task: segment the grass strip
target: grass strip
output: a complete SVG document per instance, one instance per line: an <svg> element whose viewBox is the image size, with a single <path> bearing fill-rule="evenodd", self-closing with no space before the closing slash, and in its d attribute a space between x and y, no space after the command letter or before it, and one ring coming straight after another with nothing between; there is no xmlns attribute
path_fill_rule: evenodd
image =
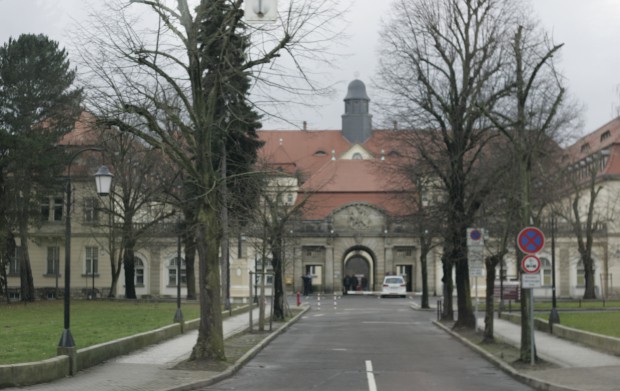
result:
<svg viewBox="0 0 620 391"><path fill-rule="evenodd" d="M75 300L71 301L71 331L78 349L159 328L173 323L176 306L175 302L107 301L103 300L90 301ZM0 357L0 365L37 361L57 356L56 351L64 325L64 310L63 301L41 301L25 304L21 303L0 305L0 342L3 348ZM185 321L199 317L199 303L183 303L181 307Z"/></svg>

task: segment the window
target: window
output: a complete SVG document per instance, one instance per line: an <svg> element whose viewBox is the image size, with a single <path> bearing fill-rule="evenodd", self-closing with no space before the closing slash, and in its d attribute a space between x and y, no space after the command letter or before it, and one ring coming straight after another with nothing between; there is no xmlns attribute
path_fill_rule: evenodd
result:
<svg viewBox="0 0 620 391"><path fill-rule="evenodd" d="M88 275L98 274L98 247L86 247L85 270L85 274Z"/></svg>
<svg viewBox="0 0 620 391"><path fill-rule="evenodd" d="M580 150L582 154L583 153L586 153L590 151L590 145L587 143L582 145Z"/></svg>
<svg viewBox="0 0 620 391"><path fill-rule="evenodd" d="M45 198L41 200L40 212L41 210L41 221L49 221L50 211L50 203L48 198Z"/></svg>
<svg viewBox="0 0 620 391"><path fill-rule="evenodd" d="M610 130L606 130L600 137L600 142L603 142L611 137L611 134Z"/></svg>
<svg viewBox="0 0 620 391"><path fill-rule="evenodd" d="M21 253L21 249L22 248L18 247L15 250L15 256L10 259L9 260L8 271L8 275L15 276L21 275L20 274L20 265L19 261Z"/></svg>
<svg viewBox="0 0 620 391"><path fill-rule="evenodd" d="M137 258L135 258L134 266L135 276L135 286L144 286L144 277L145 273L144 272L145 268L144 263L141 259Z"/></svg>
<svg viewBox="0 0 620 391"><path fill-rule="evenodd" d="M328 154L325 151L321 150L314 152L314 156L320 157L325 156Z"/></svg>
<svg viewBox="0 0 620 391"><path fill-rule="evenodd" d="M363 157L361 153L357 152L353 154L352 159L353 160L363 160Z"/></svg>
<svg viewBox="0 0 620 391"><path fill-rule="evenodd" d="M178 258L174 258L169 262L168 269L168 286L177 286L177 270ZM181 278L181 283L182 285L187 283L186 276L186 266L185 261L181 258L181 268L180 272Z"/></svg>
<svg viewBox="0 0 620 391"><path fill-rule="evenodd" d="M59 275L59 247L55 246L47 247L47 260L46 275Z"/></svg>
<svg viewBox="0 0 620 391"><path fill-rule="evenodd" d="M42 221L61 221L63 213L63 203L64 201L62 197L49 197L41 200L40 208L41 218Z"/></svg>
<svg viewBox="0 0 620 391"><path fill-rule="evenodd" d="M246 237L242 235L239 235L238 240L238 246L237 257L239 258L243 258L247 257L247 248Z"/></svg>
<svg viewBox="0 0 620 391"><path fill-rule="evenodd" d="M585 269L581 260L579 260L577 264L576 275L577 279L576 284L578 286L585 286Z"/></svg>
<svg viewBox="0 0 620 391"><path fill-rule="evenodd" d="M98 200L93 197L88 197L84 199L83 215L84 217L84 222L98 222Z"/></svg>
<svg viewBox="0 0 620 391"><path fill-rule="evenodd" d="M543 286L552 286L552 266L550 261L546 258L541 258L541 263L542 263L541 267L542 271L541 280Z"/></svg>

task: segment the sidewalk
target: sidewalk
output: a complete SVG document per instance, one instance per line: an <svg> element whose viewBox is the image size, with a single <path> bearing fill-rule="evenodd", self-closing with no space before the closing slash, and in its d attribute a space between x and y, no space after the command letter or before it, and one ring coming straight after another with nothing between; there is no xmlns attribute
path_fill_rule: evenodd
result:
<svg viewBox="0 0 620 391"><path fill-rule="evenodd" d="M620 357L613 356L549 334L541 331L535 331L534 337L537 355L545 361L553 363L559 367L555 369L537 369L534 365L533 369L521 369L517 372L513 367L501 366L507 372L538 389L561 391L615 391L620 390ZM519 348L521 337L521 326L508 321L494 318L494 336L498 339ZM484 314L478 313L482 316L477 318L477 329L484 329ZM498 359L488 354L481 352L491 361L498 362ZM415 306L419 308L419 297L414 297ZM436 310L434 301L430 306Z"/></svg>
<svg viewBox="0 0 620 391"><path fill-rule="evenodd" d="M523 374L544 383L554 386L563 387L555 389L598 391L614 391L620 389L620 358L609 354L603 353L551 335L541 331L535 331L535 341L538 357L561 367L557 369L539 370L535 369L522 371ZM497 338L516 346L520 346L521 326L507 321L495 318L494 323L494 334ZM478 328L484 328L484 318L477 318Z"/></svg>
<svg viewBox="0 0 620 391"><path fill-rule="evenodd" d="M13 391L21 390L46 391L107 391L112 390L119 391L123 390L142 391L167 391L187 389L184 385L201 382L205 382L220 375L220 372L177 370L169 370L180 362L188 358L197 339L198 331L192 330L182 335L162 343L151 346L128 355L122 356L83 371L78 372L75 376L62 379L53 382L25 387L3 389ZM224 319L223 324L224 338L226 338L243 331L249 327L249 312ZM256 325L258 317L258 309L254 309L253 318ZM286 328L286 324L274 330L274 334Z"/></svg>

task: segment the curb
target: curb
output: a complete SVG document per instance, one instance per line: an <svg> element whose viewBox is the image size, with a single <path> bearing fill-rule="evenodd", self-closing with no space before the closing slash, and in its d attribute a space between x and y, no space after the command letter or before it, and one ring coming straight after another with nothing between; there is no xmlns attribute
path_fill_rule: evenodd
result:
<svg viewBox="0 0 620 391"><path fill-rule="evenodd" d="M254 357L274 339L299 320L304 314L310 310L310 306L306 306L302 311L287 322L281 327L274 331L262 340L262 341L247 352L232 365L225 370L210 378L181 385L163 390L164 391L188 391L196 389L198 387L208 387L225 379L232 376L246 364L250 360Z"/></svg>
<svg viewBox="0 0 620 391"><path fill-rule="evenodd" d="M496 366L518 381L533 387L538 390L551 391L587 391L546 382L536 378L520 373L511 366L503 361L490 354L483 349L464 338L439 322L433 321L432 323L437 327L443 330L458 340L463 344L475 351L488 361Z"/></svg>

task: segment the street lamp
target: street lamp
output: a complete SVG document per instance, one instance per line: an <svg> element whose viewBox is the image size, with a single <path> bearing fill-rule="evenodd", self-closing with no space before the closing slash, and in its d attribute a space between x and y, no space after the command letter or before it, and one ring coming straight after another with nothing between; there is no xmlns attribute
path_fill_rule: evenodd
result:
<svg viewBox="0 0 620 391"><path fill-rule="evenodd" d="M556 291L555 261L555 244L556 226L555 215L553 213L551 223L551 241L552 275L552 308L549 317L548 321L551 328L555 323L559 324L560 322L559 314L557 310Z"/></svg>
<svg viewBox="0 0 620 391"><path fill-rule="evenodd" d="M183 227L180 218L177 224L178 233L177 238L177 299L177 308L174 317L173 321L180 324L183 331L183 326L184 320L181 308L181 236L183 233Z"/></svg>
<svg viewBox="0 0 620 391"><path fill-rule="evenodd" d="M68 163L66 187L66 207L65 230L65 265L64 288L64 330L58 345L58 354L66 354L74 359L74 354L75 344L70 331L70 300L71 242L71 195L72 189L70 169L73 162L81 153L88 151L100 151L103 149L97 148L87 148L78 151L72 156ZM112 175L106 166L101 166L95 175L96 180L97 192L100 195L108 195L110 191ZM75 368L72 364L71 369L71 374L74 373Z"/></svg>

